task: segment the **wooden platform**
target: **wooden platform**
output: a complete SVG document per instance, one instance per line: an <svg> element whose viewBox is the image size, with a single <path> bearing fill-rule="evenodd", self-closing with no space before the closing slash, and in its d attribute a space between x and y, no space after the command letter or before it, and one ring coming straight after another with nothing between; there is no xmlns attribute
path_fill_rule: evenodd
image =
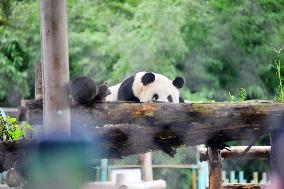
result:
<svg viewBox="0 0 284 189"><path fill-rule="evenodd" d="M256 103L197 103L190 104L186 103L175 104L171 103L138 103L114 102L112 103L97 103L90 107L78 105L71 105L71 119L72 133L94 139L97 145L106 152L105 157L111 158L121 157L133 154L143 153L152 150L162 150L170 155L174 155L174 148L184 145L191 146L211 142L210 146L219 145L211 143L221 143L234 140L251 140L264 134L268 134L273 130L278 128L284 117L284 103L268 103L264 102ZM42 101L39 100L26 102L26 116L32 125L42 125ZM218 140L209 140L213 138Z"/></svg>

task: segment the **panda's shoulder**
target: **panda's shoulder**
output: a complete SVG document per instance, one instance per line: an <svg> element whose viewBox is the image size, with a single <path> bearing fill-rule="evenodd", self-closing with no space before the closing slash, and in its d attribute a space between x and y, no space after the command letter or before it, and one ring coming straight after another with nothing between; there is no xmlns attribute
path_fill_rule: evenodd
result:
<svg viewBox="0 0 284 189"><path fill-rule="evenodd" d="M134 77L133 85L137 85L137 84L141 83L141 80L143 76L147 73L151 73L155 75L155 81L156 83L163 82L171 82L171 80L165 76L164 75L153 72L152 72L140 71L142 72L138 72L133 75Z"/></svg>

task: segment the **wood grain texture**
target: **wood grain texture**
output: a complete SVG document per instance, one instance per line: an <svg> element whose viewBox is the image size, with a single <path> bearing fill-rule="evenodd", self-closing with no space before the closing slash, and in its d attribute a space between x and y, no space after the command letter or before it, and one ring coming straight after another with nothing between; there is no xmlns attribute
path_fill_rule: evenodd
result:
<svg viewBox="0 0 284 189"><path fill-rule="evenodd" d="M278 128L284 116L284 104L280 103L243 103L239 104L229 103L201 103L193 104L181 103L177 104L167 103L140 103L114 102L112 103L96 103L90 107L75 105L71 105L71 115L72 133L80 135L87 135L88 137L99 141L99 146L110 152L110 156L123 156L132 154L143 153L152 150L162 150L171 153L172 147L177 147L183 145L194 145L206 143L210 138L215 137L219 138L225 141L248 139L250 140L260 134L268 134L274 129ZM26 104L28 116L30 123L34 125L42 125L42 101L31 101Z"/></svg>
<svg viewBox="0 0 284 189"><path fill-rule="evenodd" d="M216 148L208 147L208 153L209 171L209 189L222 189L222 165L221 154L220 150Z"/></svg>
<svg viewBox="0 0 284 189"><path fill-rule="evenodd" d="M35 65L35 99L41 99L43 98L42 87L42 69L41 62L40 62L36 64Z"/></svg>
<svg viewBox="0 0 284 189"><path fill-rule="evenodd" d="M265 185L261 184L252 184L246 183L248 184L225 184L223 187L223 189L258 189L265 188Z"/></svg>
<svg viewBox="0 0 284 189"><path fill-rule="evenodd" d="M240 159L238 158L247 159L258 159L269 158L270 156L271 147L269 146L252 146L250 150L243 156L242 155L245 150L248 147L246 146L232 146L234 147L230 147L230 151L229 151L226 149L222 150L221 153L221 157L225 159ZM199 149L199 156L200 161L207 161L208 159L207 149L205 148L201 148L203 149Z"/></svg>
<svg viewBox="0 0 284 189"><path fill-rule="evenodd" d="M70 135L70 113L69 90L69 71L68 48L67 21L67 13L66 0L62 0L58 1L54 0L40 0L41 16L41 39L42 55L43 83L44 91L43 89L44 109L44 124L45 132L49 134Z"/></svg>

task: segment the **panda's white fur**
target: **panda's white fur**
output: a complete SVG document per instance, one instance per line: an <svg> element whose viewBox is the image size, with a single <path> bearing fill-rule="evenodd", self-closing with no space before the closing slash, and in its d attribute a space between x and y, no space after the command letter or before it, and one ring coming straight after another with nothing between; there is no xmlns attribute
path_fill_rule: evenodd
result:
<svg viewBox="0 0 284 189"><path fill-rule="evenodd" d="M121 84L120 82L119 84L118 84L114 86L109 87L110 93L106 98L106 101L117 101L118 99L118 91Z"/></svg>
<svg viewBox="0 0 284 189"><path fill-rule="evenodd" d="M179 101L179 89L175 86L173 85L173 81L162 75L161 74L153 73L155 76L155 80L147 85L143 85L142 81L142 77L148 72L139 72L135 74L133 83L132 87L132 91L135 97L137 97L140 101L141 102L148 102L153 101L153 95L157 93L159 98L156 100L159 102L169 102L168 97L170 95L171 95L173 104L174 103L178 103ZM106 101L118 101L118 93L122 83L120 83L116 85L109 88L111 94L106 97Z"/></svg>

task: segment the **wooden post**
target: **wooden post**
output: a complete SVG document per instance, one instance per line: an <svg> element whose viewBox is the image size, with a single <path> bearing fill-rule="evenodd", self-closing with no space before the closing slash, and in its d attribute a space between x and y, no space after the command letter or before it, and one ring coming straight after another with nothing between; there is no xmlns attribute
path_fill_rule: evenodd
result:
<svg viewBox="0 0 284 189"><path fill-rule="evenodd" d="M117 174L116 176L115 187L118 188L124 184L126 183L127 179L127 175L125 174Z"/></svg>
<svg viewBox="0 0 284 189"><path fill-rule="evenodd" d="M193 169L192 172L192 189L197 189L197 183L196 185L197 181L196 169Z"/></svg>
<svg viewBox="0 0 284 189"><path fill-rule="evenodd" d="M140 155L141 159L142 173L142 177L144 181L153 181L152 164L152 159L151 152L146 152L148 153L142 154Z"/></svg>
<svg viewBox="0 0 284 189"><path fill-rule="evenodd" d="M219 149L211 147L208 147L208 151L209 169L209 189L222 189L222 166L221 153Z"/></svg>
<svg viewBox="0 0 284 189"><path fill-rule="evenodd" d="M108 160L106 159L101 159L101 175L100 173L101 178L100 181L107 181L108 179L108 173L107 175L108 171Z"/></svg>
<svg viewBox="0 0 284 189"><path fill-rule="evenodd" d="M41 62L36 64L35 65L35 99L41 99L43 98L42 85L42 69Z"/></svg>
<svg viewBox="0 0 284 189"><path fill-rule="evenodd" d="M270 155L270 171L272 172L274 170L275 166L274 162L275 160L274 161L275 146L273 138L273 134L274 136L273 132L271 133L270 134L270 144L271 148Z"/></svg>
<svg viewBox="0 0 284 189"><path fill-rule="evenodd" d="M66 0L40 0L41 12L42 57L43 76L44 94L43 114L44 116L43 124L45 129L45 134L60 136L70 135L70 113L69 90L69 69L68 52L67 29L67 21Z"/></svg>
<svg viewBox="0 0 284 189"><path fill-rule="evenodd" d="M132 183L127 183L119 187L118 189L142 189L146 188L149 189L147 188L160 189L165 189L167 186L166 182L163 180L156 180L154 181L142 182L134 183L136 182Z"/></svg>

